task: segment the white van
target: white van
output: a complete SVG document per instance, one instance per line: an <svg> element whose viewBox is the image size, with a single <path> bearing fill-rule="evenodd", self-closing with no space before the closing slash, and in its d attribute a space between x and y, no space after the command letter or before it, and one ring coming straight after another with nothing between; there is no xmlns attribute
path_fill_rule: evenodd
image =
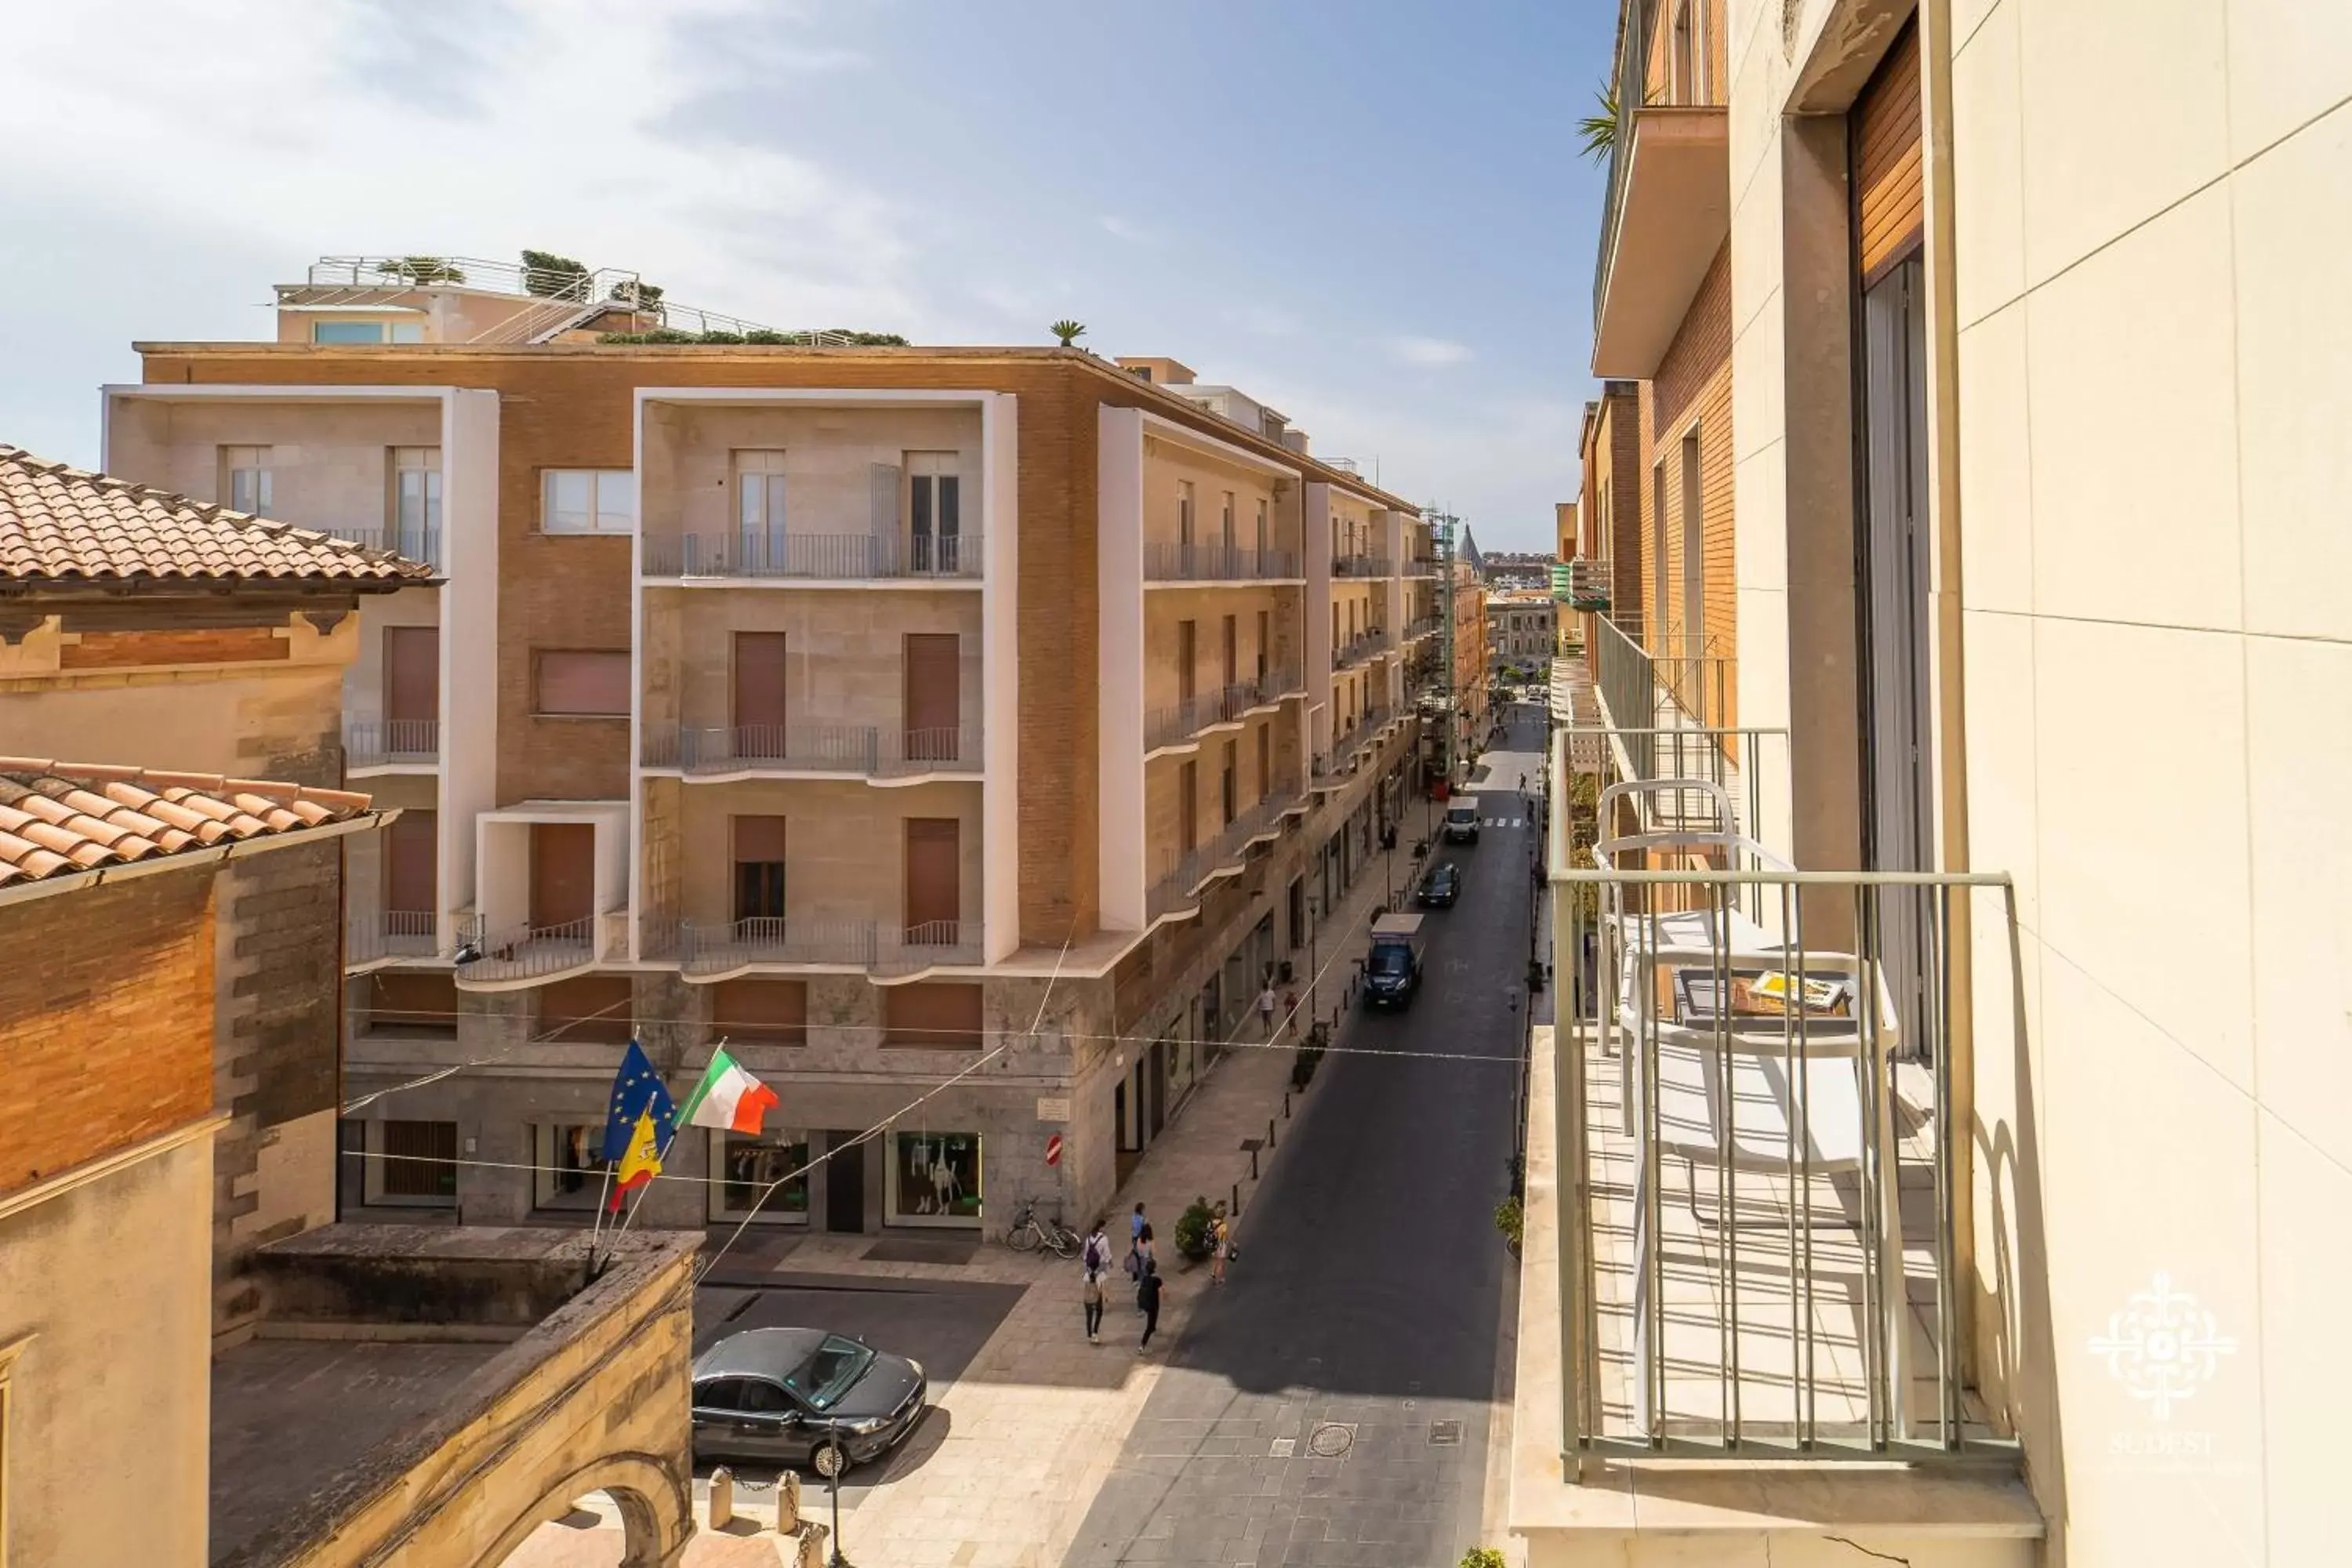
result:
<svg viewBox="0 0 2352 1568"><path fill-rule="evenodd" d="M1455 796L1449 802L1443 824L1444 838L1450 843L1475 843L1478 840L1480 821L1478 797L1472 795Z"/></svg>

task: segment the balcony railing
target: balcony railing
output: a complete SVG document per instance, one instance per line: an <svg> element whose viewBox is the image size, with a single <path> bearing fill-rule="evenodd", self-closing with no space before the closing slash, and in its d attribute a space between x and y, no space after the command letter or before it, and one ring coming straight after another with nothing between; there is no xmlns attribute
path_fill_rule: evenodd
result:
<svg viewBox="0 0 2352 1568"><path fill-rule="evenodd" d="M437 919L431 911L371 910L347 911L344 961L347 966L376 963L397 958L430 958L436 952Z"/></svg>
<svg viewBox="0 0 2352 1568"><path fill-rule="evenodd" d="M1336 577L1364 578L1378 578L1391 575L1394 563L1385 557L1368 555L1342 555L1332 558L1331 574Z"/></svg>
<svg viewBox="0 0 2352 1568"><path fill-rule="evenodd" d="M934 967L978 965L985 962L983 930L980 921L938 921L911 925L885 927L877 932L877 951L873 965L876 973L882 975L906 974Z"/></svg>
<svg viewBox="0 0 2352 1568"><path fill-rule="evenodd" d="M1595 679L1612 725L1631 729L1718 726L1729 716L1729 696L1735 681L1734 659L1711 652L1712 639L1670 631L1654 639L1655 651L1636 642L1612 620L1601 620L1591 650Z"/></svg>
<svg viewBox="0 0 2352 1568"><path fill-rule="evenodd" d="M854 725L784 724L723 727L689 727L646 733L642 745L643 766L678 769L688 777L757 775L762 773L835 773L846 776L894 777L932 773L979 773L985 755L979 727L951 727L901 730Z"/></svg>
<svg viewBox="0 0 2352 1568"><path fill-rule="evenodd" d="M1296 578L1300 574L1296 552L1271 549L1264 550L1213 543L1148 542L1145 547L1144 579L1157 582L1278 580Z"/></svg>
<svg viewBox="0 0 2352 1568"><path fill-rule="evenodd" d="M1409 577L1427 578L1438 576L1442 559L1434 553L1423 555L1418 554L1409 558L1405 565L1404 574Z"/></svg>
<svg viewBox="0 0 2352 1568"><path fill-rule="evenodd" d="M1389 650L1394 644L1385 628L1375 627L1365 631L1339 646L1334 652L1334 668L1350 668L1379 653Z"/></svg>
<svg viewBox="0 0 2352 1568"><path fill-rule="evenodd" d="M1645 793L1690 790L1690 780L1612 785L1598 799L1599 837L1578 828L1565 735L1555 751L1550 883L1559 1006L1552 1115L1531 1120L1530 1139L1557 1143L1562 1411L1570 1459L2016 1461L2016 1444L1970 1384L1961 1300L1970 1283L1958 1256L1961 1125L1955 1096L1955 934L1976 917L2008 921L2012 938L1971 944L1977 994L2013 987L2014 894L2002 873L1798 871L1737 830L1728 798L1717 795L1715 824L1610 836L1624 802ZM2004 1028L2011 1009L1978 1005L1976 1030ZM1664 855L1686 868L1649 869Z"/></svg>
<svg viewBox="0 0 2352 1568"><path fill-rule="evenodd" d="M479 958L457 967L458 982L477 984L541 979L568 971L593 966L597 957L599 918L593 916L557 924L535 926L525 923L489 932L479 916L467 918L460 933L461 952L478 952Z"/></svg>
<svg viewBox="0 0 2352 1568"><path fill-rule="evenodd" d="M1443 627L1443 616L1433 615L1416 618L1407 623L1402 641L1409 644L1437 632Z"/></svg>
<svg viewBox="0 0 2352 1568"><path fill-rule="evenodd" d="M397 764L430 764L439 758L439 725L437 720L386 720L347 716L344 721L344 745L347 767L364 768Z"/></svg>
<svg viewBox="0 0 2352 1568"><path fill-rule="evenodd" d="M876 924L872 921L798 917L755 917L727 922L679 921L674 951L687 976L705 978L762 965L801 965L864 968L875 964L878 948Z"/></svg>
<svg viewBox="0 0 2352 1568"><path fill-rule="evenodd" d="M396 553L407 559L431 565L437 571L443 568L441 524L432 523L388 527L348 527L328 524L319 531L369 550Z"/></svg>
<svg viewBox="0 0 2352 1568"><path fill-rule="evenodd" d="M649 578L848 581L922 578L978 578L983 567L982 538L976 532L903 538L868 533L787 533L773 529L641 538L642 572Z"/></svg>
<svg viewBox="0 0 2352 1568"><path fill-rule="evenodd" d="M1265 676L1147 710L1145 717L1145 745L1147 752L1182 744L1205 730L1216 725L1239 723L1251 710L1272 707L1286 693L1298 689L1298 678L1287 671L1269 671Z"/></svg>

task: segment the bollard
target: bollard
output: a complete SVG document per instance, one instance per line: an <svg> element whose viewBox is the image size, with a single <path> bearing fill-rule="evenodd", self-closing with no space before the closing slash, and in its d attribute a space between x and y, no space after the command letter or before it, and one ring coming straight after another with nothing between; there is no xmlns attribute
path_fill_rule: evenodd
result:
<svg viewBox="0 0 2352 1568"><path fill-rule="evenodd" d="M791 1535L797 1531L800 1522L800 1478L796 1471L787 1469L779 1476L776 1488L777 1500L777 1534Z"/></svg>
<svg viewBox="0 0 2352 1568"><path fill-rule="evenodd" d="M709 1530L719 1531L727 1529L734 1520L732 1471L722 1466L714 1470L709 1482L708 1523Z"/></svg>
<svg viewBox="0 0 2352 1568"><path fill-rule="evenodd" d="M1267 1125L1266 1145L1269 1150L1276 1146L1276 1120L1270 1117Z"/></svg>
<svg viewBox="0 0 2352 1568"><path fill-rule="evenodd" d="M1283 1116L1285 1120L1290 1119L1292 1114L1291 1093L1286 1089L1284 1095L1283 1110Z"/></svg>
<svg viewBox="0 0 2352 1568"><path fill-rule="evenodd" d="M1237 1219L1242 1212L1238 1194L1238 1183L1232 1185L1231 1193L1230 1212L1233 1216Z"/></svg>
<svg viewBox="0 0 2352 1568"><path fill-rule="evenodd" d="M1252 1178L1255 1182L1260 1178L1259 1163L1259 1149L1254 1145L1250 1150L1252 1163Z"/></svg>
<svg viewBox="0 0 2352 1568"><path fill-rule="evenodd" d="M828 1533L826 1526L811 1521L803 1526L794 1568L825 1568L825 1540Z"/></svg>

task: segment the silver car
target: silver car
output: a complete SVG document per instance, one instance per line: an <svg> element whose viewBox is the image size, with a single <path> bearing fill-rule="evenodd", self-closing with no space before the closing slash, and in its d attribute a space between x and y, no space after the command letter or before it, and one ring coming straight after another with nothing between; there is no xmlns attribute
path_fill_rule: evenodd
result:
<svg viewBox="0 0 2352 1568"><path fill-rule="evenodd" d="M836 1440L853 1466L883 1456L913 1431L924 1409L928 1384L921 1365L910 1359L877 1351L856 1338L813 1329L767 1328L733 1333L701 1354L692 1367L692 1445L696 1457L749 1458L797 1466L810 1465L817 1449Z"/></svg>

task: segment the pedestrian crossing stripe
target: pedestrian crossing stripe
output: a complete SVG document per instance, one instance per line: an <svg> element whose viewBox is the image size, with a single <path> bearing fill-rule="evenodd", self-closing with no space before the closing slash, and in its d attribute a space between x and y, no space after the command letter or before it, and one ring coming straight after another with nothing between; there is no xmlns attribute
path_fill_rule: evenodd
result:
<svg viewBox="0 0 2352 1568"><path fill-rule="evenodd" d="M1524 826L1524 818L1490 817L1485 820L1485 826L1500 828L1517 828Z"/></svg>

